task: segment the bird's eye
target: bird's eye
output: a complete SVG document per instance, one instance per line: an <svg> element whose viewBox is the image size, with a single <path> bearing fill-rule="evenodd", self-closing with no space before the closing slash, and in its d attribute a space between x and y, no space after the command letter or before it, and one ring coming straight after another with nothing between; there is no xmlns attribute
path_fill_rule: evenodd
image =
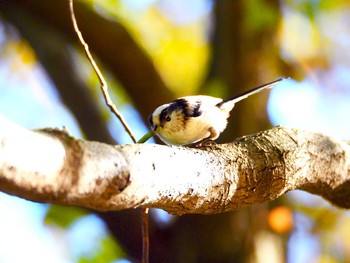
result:
<svg viewBox="0 0 350 263"><path fill-rule="evenodd" d="M168 116L166 116L165 120L168 122L172 121L171 120L171 118L168 114Z"/></svg>

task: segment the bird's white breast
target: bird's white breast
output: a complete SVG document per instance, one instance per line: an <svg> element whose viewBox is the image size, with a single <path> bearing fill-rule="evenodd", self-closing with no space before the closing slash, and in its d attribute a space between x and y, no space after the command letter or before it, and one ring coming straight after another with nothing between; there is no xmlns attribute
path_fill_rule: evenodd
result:
<svg viewBox="0 0 350 263"><path fill-rule="evenodd" d="M201 108L200 106L201 115L197 117L192 117L187 119L184 123L183 127L174 129L169 128L165 128L159 132L159 136L165 143L177 145L185 145L195 143L204 139L208 138L211 134L210 130L214 131L217 135L214 139L226 128L227 122L228 112L224 111L215 105L221 101L221 99L210 97L204 96L200 96L202 101ZM191 102L192 97L184 97Z"/></svg>

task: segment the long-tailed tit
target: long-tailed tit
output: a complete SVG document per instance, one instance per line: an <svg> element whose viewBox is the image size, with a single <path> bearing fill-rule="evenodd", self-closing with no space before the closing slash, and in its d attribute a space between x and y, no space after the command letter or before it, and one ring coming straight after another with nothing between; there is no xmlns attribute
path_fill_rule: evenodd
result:
<svg viewBox="0 0 350 263"><path fill-rule="evenodd" d="M227 119L231 111L236 103L252 95L261 91L272 87L279 82L286 78L280 78L265 84L228 99L224 99L203 95L182 97L171 102L160 106L150 115L149 122L152 130L161 140L167 144L178 145L182 145L199 144L208 141L212 141L218 138L221 132L223 132L227 125Z"/></svg>

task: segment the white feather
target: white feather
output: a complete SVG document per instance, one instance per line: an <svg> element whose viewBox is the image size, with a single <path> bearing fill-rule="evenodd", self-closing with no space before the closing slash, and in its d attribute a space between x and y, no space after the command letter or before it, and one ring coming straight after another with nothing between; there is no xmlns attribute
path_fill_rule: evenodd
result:
<svg viewBox="0 0 350 263"><path fill-rule="evenodd" d="M201 95L197 96L189 96L183 97L168 104L161 105L155 110L151 116L152 129L156 131L159 138L167 144L180 145L187 145L203 141L207 139L212 140L217 139L221 132L223 132L227 125L227 119L236 102L240 101L265 89L270 88L275 84L283 80L283 77L272 82L265 84L226 100L219 98ZM168 114L167 117L168 121L164 121L164 113ZM162 120L159 119L163 112Z"/></svg>

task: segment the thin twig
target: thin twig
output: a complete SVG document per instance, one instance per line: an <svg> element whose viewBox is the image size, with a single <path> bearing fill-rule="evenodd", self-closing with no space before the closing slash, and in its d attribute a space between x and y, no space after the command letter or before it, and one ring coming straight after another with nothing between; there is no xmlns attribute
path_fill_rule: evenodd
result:
<svg viewBox="0 0 350 263"><path fill-rule="evenodd" d="M142 263L149 263L149 234L148 230L149 228L148 224L149 220L148 221L149 209L150 208L142 207L141 211L142 229Z"/></svg>
<svg viewBox="0 0 350 263"><path fill-rule="evenodd" d="M114 114L115 114L122 124L134 143L137 143L136 139L124 118L113 103L108 93L108 87L106 82L103 76L93 58L89 50L89 46L88 45L85 41L80 30L79 29L75 16L73 4L73 0L69 0L70 9L71 17L73 23L74 29L80 41L80 42L84 49L85 53L93 68L101 84L101 88L105 101L107 105Z"/></svg>
<svg viewBox="0 0 350 263"><path fill-rule="evenodd" d="M101 89L106 103L110 110L115 114L122 124L134 143L137 143L136 139L122 115L117 109L110 98L108 93L108 89L107 84L102 74L94 60L89 50L89 46L85 41L79 28L76 20L74 11L73 0L69 0L71 17L73 23L74 29L80 41L80 42L84 49L85 53L93 68L101 84ZM142 242L143 246L142 257L142 263L149 263L149 247L148 224L148 213L149 209L144 207L141 209L142 229Z"/></svg>

